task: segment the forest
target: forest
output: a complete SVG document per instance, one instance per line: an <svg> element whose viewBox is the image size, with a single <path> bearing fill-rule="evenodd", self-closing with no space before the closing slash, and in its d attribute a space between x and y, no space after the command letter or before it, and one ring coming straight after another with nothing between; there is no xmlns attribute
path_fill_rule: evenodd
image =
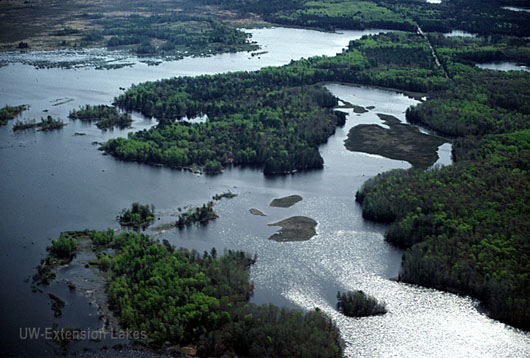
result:
<svg viewBox="0 0 530 358"><path fill-rule="evenodd" d="M529 111L530 75L521 71L503 72L479 69L474 64L496 60L529 62L527 44L518 38L503 36L484 38L449 38L436 34L389 33L363 37L350 43L346 51L334 57L317 57L295 61L283 67L263 69L257 72L170 79L136 85L116 99L117 105L159 118L161 123L151 130L129 135L128 139L111 140L103 146L107 152L121 159L173 165L203 165L208 160L225 165L257 164L263 167L266 174L322 167L322 164L301 166L297 154L310 143L314 154L309 157L319 159L318 146L344 121L331 111L337 101L315 84L331 81L352 82L426 93L429 99L407 110L407 119L449 136L460 138L454 146L455 165L437 170L390 172L368 182L358 194L365 218L393 223L387 234L390 242L407 248L400 277L404 281L470 294L482 300L491 316L518 327L527 327L529 321L528 262L528 208L523 203L528 201L527 169L529 157L524 149L529 127ZM194 116L205 112L209 119L205 124L191 124L177 121L180 116ZM265 152L272 142L279 151ZM433 47L440 64L436 62L429 45ZM275 113L272 118L257 113ZM307 143L304 147L288 144Z"/></svg>
<svg viewBox="0 0 530 358"><path fill-rule="evenodd" d="M117 105L127 110L137 110L148 116L154 116L160 120L159 125L152 129L132 134L127 139L119 138L110 140L101 148L119 159L178 167L200 166L214 173L227 165L252 165L263 168L264 174L280 174L323 167L323 160L318 151L318 146L326 141L345 120L345 114L332 110L338 101L316 82L341 81L393 87L416 91L443 88L447 81L442 70L436 66L427 43L420 36L402 33L391 33L362 39L351 44L349 50L335 57L316 57L293 62L283 67L263 69L257 72L245 72L188 78L182 77L135 85L115 99ZM184 116L190 118L204 113L208 115L207 123L190 123L177 120ZM381 58L381 52L388 54Z"/></svg>
<svg viewBox="0 0 530 358"><path fill-rule="evenodd" d="M105 38L107 47L112 48L119 46L127 46L138 55L159 56L181 58L185 55L206 55L225 52L247 51L257 49L257 45L250 44L246 33L226 25L212 17L195 15L184 15L180 13L171 13L167 15L161 15L143 16L135 14L121 17L105 17L95 22L103 28L100 33L101 38L95 41Z"/></svg>
<svg viewBox="0 0 530 358"><path fill-rule="evenodd" d="M337 103L335 98L320 88L309 86L284 88L270 92L259 86L257 81L252 81L253 75L241 73L235 81L230 81L226 75L215 78L198 77L196 81L184 78L165 81L159 84L158 92L171 96L163 101L155 98L156 104L152 109L148 98L156 94L151 87L146 90L142 85L132 89L126 95L118 99L118 104L132 108L141 104L144 111L162 112L164 117L187 114L191 116L206 111L209 119L206 123L190 123L163 119L156 128L131 134L127 139L110 140L102 147L106 152L125 160L132 160L154 164L158 163L173 167L201 166L208 173L217 173L226 165L259 165L268 174L282 173L313 168L322 168L323 162L316 146L326 141L337 125L343 123L345 118L331 109ZM202 92L203 100L185 93L174 92L174 85L191 81L194 93ZM221 87L235 85L233 93L223 93ZM220 87L212 85L212 80L218 80Z"/></svg>
<svg viewBox="0 0 530 358"><path fill-rule="evenodd" d="M530 184L528 180L530 128L530 74L520 71L503 72L479 69L474 64L493 61L515 61L529 64L530 58L526 41L513 37L500 36L487 38L448 38L440 34L427 35L448 77L445 85L428 91L428 100L408 109L406 114L407 120L454 138L453 151L454 165L427 171L413 170L397 170L382 174L366 182L355 197L362 204L363 216L371 220L391 223L385 238L393 244L406 248L399 278L403 281L472 295L482 300L490 316L518 327L529 329L530 315L530 249L528 220L529 214Z"/></svg>
<svg viewBox="0 0 530 358"><path fill-rule="evenodd" d="M226 250L222 256L218 256L216 249L201 254L194 250L176 249L165 240L161 243L143 234L131 231L117 234L111 229L106 231L87 230L65 233L48 248L48 256L45 260L48 270L53 273L53 265L67 263L76 253L77 241L74 237L88 237L98 258L95 262L106 275L107 291L110 306L123 328L138 332L146 332L146 336L141 335L136 342L153 348L195 346L199 357L243 356L302 357L312 356L342 357L339 332L332 320L317 308L308 312L277 307L273 305L256 305L248 302L254 286L249 280L248 268L257 260L246 252ZM107 256L109 248L113 248L115 255Z"/></svg>
<svg viewBox="0 0 530 358"><path fill-rule="evenodd" d="M434 32L449 32L454 29L458 29L482 35L509 35L523 37L530 35L530 13L518 13L500 8L504 5L513 5L514 1L492 0L445 0L437 4L432 4L422 0L378 0L368 1L321 0L317 1L293 0L203 0L208 3L243 12L253 12L259 14L267 21L280 24L319 28L324 30L379 28L415 32L418 25L425 31Z"/></svg>
<svg viewBox="0 0 530 358"><path fill-rule="evenodd" d="M530 329L530 227L528 219L530 215L530 185L527 172L530 168L530 129L503 134L488 135L480 137L468 136L456 141L454 152L455 165L428 171L410 170L396 170L381 174L365 183L355 197L362 203L363 215L367 219L392 223L386 234L386 239L391 243L408 249L404 255L399 280L457 292L468 293L482 300L490 316L521 328Z"/></svg>
<svg viewBox="0 0 530 358"><path fill-rule="evenodd" d="M430 99L426 104L410 110L406 115L410 121L431 127L444 134L453 135L464 126L512 126L523 129L526 125L518 102L527 103L528 74L518 73L496 73L475 68L473 63L498 59L514 59L527 58L528 51L523 42L514 39L494 40L472 40L462 48L460 39L433 40L442 63L439 67L432 55L429 42L417 34L389 33L365 37L350 43L348 50L334 57L315 57L292 62L288 65L275 68L266 68L256 72L245 72L188 78L182 77L134 85L115 100L117 105L127 110L137 110L149 117L153 116L159 119L159 125L152 129L132 134L127 139L119 138L108 141L101 149L120 159L180 168L198 166L211 173L217 173L226 165L251 165L263 168L264 174L278 174L304 170L322 168L323 162L317 148L345 121L344 114L332 110L337 101L317 83L338 81L381 86L419 92L428 92ZM203 114L209 115L206 123L189 123L178 120L185 116L191 118ZM457 120L446 120L454 111L466 113ZM429 111L430 115L419 115L417 111Z"/></svg>

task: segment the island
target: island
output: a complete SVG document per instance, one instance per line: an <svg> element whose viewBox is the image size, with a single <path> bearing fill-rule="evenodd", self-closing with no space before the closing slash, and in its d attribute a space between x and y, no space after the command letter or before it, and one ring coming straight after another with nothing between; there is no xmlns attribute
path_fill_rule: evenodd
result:
<svg viewBox="0 0 530 358"><path fill-rule="evenodd" d="M317 57L295 61L282 67L193 78L181 77L135 85L115 99L118 106L160 118L160 124L154 128L122 138L112 139L103 145L105 152L121 159L168 166L189 165L204 166L207 161L227 165L254 165L262 168L265 174L283 174L323 168L323 160L317 148L346 120L332 110L339 102L318 85L324 82L346 82L428 94L426 100L407 110L406 120L454 139L453 150L454 166L426 171L419 170L433 160L423 160L410 170L383 174L367 182L356 196L363 207L363 217L393 224L386 235L389 241L406 247L400 280L470 295L482 299L489 315L517 327L529 328L530 312L527 308L530 289L524 267L528 243L524 238L529 236L524 202L529 195L526 175L529 166L526 154L530 128L529 113L530 74L520 71L505 72L479 69L477 64L492 61L513 61L530 64L525 37L530 35L530 21L523 21L526 15L518 15L497 9L489 2L477 15L471 6L456 0L450 0L436 6L417 3L409 8L421 21L415 31L378 34L350 42L348 49L334 57ZM467 31L496 35L492 37L448 37L441 33L426 33L423 29L440 30L446 26L441 18L443 14L459 19ZM185 114L191 116L206 112L209 122L189 124L171 120ZM389 7L400 11L399 6L382 0ZM415 13L419 9L428 9L433 12ZM284 108L297 108L287 112Z"/></svg>
<svg viewBox="0 0 530 358"><path fill-rule="evenodd" d="M273 207L288 208L292 206L298 202L303 200L302 196L296 195L291 195L289 196L280 198L276 198L272 200L269 206Z"/></svg>
<svg viewBox="0 0 530 358"><path fill-rule="evenodd" d="M295 216L272 224L268 224L268 226L278 226L282 228L278 232L273 234L269 239L280 242L295 241L306 241L310 239L317 234L315 228L318 223L314 220L310 218L303 216Z"/></svg>
<svg viewBox="0 0 530 358"><path fill-rule="evenodd" d="M130 209L123 209L121 215L118 216L117 219L122 226L126 226L131 227L137 230L140 229L144 230L153 222L155 218L154 209L154 205L142 205L137 202L132 204Z"/></svg>
<svg viewBox="0 0 530 358"><path fill-rule="evenodd" d="M347 316L352 317L362 317L386 314L387 311L384 303L380 303L373 297L365 293L361 290L356 290L354 291L348 291L344 293L338 292L337 297L337 310Z"/></svg>
<svg viewBox="0 0 530 358"><path fill-rule="evenodd" d="M6 125L8 121L13 119L29 108L30 107L26 105L12 106L7 106L0 108L0 126Z"/></svg>
<svg viewBox="0 0 530 358"><path fill-rule="evenodd" d="M253 215L260 216L266 216L266 214L265 214L261 211L257 209L253 208L251 208L250 210L249 208L249 212Z"/></svg>
<svg viewBox="0 0 530 358"><path fill-rule="evenodd" d="M179 229L196 224L205 225L209 222L215 220L219 217L213 208L216 203L224 198L231 199L239 195L228 190L228 191L212 196L213 200L206 203L201 206L193 207L185 207L186 210L183 213L182 208L178 208L178 217L177 221L161 225L154 228L154 230L161 232L169 230L178 227Z"/></svg>
<svg viewBox="0 0 530 358"><path fill-rule="evenodd" d="M109 129L114 127L125 128L129 127L132 122L131 114L127 113L119 113L115 106L101 105L93 106L87 105L71 112L70 111L69 118L75 120L79 120L89 122L96 122L96 126L100 129Z"/></svg>
<svg viewBox="0 0 530 358"><path fill-rule="evenodd" d="M40 123L35 120L28 120L24 122L17 120L13 126L13 131L25 130L28 129L37 128L41 131L49 131L63 128L66 124L62 121L54 118L48 115L45 119L41 117Z"/></svg>
<svg viewBox="0 0 530 358"><path fill-rule="evenodd" d="M258 305L248 302L253 289L248 270L257 259L242 251L225 250L224 255L218 256L215 248L201 254L195 250L177 249L165 240L161 243L148 236L134 231L117 234L111 229L105 231L86 230L64 234L48 248L47 262L56 262L56 256L72 258L75 252L68 238L76 237L83 242L83 252L98 258L92 262L104 274L97 290L103 290L107 300L95 300L96 305L108 305L109 310L98 309L105 321L112 322L115 318L120 327L139 333L132 337L134 343L153 349L169 349L183 355L191 346L196 356L207 357L231 354L239 356L261 356L264 351L270 356L306 357L315 355L338 358L342 356L339 332L334 322L318 308L304 312L271 305ZM50 295L56 313L64 306L64 302L54 295ZM82 290L80 294L88 294L89 290ZM51 271L55 270L57 266L50 266ZM314 337L309 342L306 337Z"/></svg>
<svg viewBox="0 0 530 358"><path fill-rule="evenodd" d="M217 201L219 201L224 198L229 199L231 199L236 197L239 195L236 193L234 193L229 190L227 190L227 191L220 194L215 194L212 198L212 200Z"/></svg>
<svg viewBox="0 0 530 358"><path fill-rule="evenodd" d="M438 158L437 150L440 145L447 142L447 139L433 135L428 135L421 133L417 127L412 126L402 123L398 118L386 114L376 113L390 129L386 129L376 124L359 125L350 129L348 136L344 143L346 148L351 151L356 151L380 155L390 159L403 160L410 162L414 167L423 168L427 168L434 164Z"/></svg>
<svg viewBox="0 0 530 358"><path fill-rule="evenodd" d="M300 171L322 169L324 162L318 148L334 133L337 127L344 125L347 113L335 110L338 100L322 86L323 82L346 82L399 88L410 91L423 92L444 88L450 81L434 57L429 42L417 34L399 33L387 33L363 38L350 44L348 50L334 57L317 57L295 61L281 67L267 68L254 72L242 72L194 77L179 77L135 85L115 99L116 105L128 111L138 111L147 116L159 118L159 125L144 131L134 133L126 137L108 140L100 149L119 159L178 168L187 167L211 168L216 172L225 166L256 166L268 175L291 174ZM183 116L192 117L207 113L209 120L204 123L191 123L175 120ZM524 51L514 47L513 52Z"/></svg>
<svg viewBox="0 0 530 358"><path fill-rule="evenodd" d="M199 207L195 207L189 208L184 212L180 213L175 225L180 229L184 228L186 226L190 226L195 223L205 224L210 221L217 219L218 217L217 213L214 211L213 206L216 204L212 201L209 202Z"/></svg>

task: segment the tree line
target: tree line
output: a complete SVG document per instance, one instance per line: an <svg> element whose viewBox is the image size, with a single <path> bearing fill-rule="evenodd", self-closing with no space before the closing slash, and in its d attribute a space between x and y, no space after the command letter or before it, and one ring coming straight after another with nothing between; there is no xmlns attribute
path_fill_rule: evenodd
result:
<svg viewBox="0 0 530 358"><path fill-rule="evenodd" d="M379 28L415 32L416 25L420 25L424 31L435 32L449 32L456 29L487 36L492 34L525 37L530 35L530 14L525 12L516 12L500 8L504 5L513 5L514 1L486 0L445 0L440 3L433 4L422 0L366 0L362 1L328 0L311 1L295 0L274 0L270 1L256 0L202 0L207 4L217 4L226 8L246 13L250 12L260 14L267 22L317 28L330 30L339 29L352 29Z"/></svg>

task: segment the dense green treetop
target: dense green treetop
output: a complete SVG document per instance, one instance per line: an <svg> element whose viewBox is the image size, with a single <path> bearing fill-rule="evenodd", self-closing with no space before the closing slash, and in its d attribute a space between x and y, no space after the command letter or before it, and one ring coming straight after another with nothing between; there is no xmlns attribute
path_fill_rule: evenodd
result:
<svg viewBox="0 0 530 358"><path fill-rule="evenodd" d="M306 313L296 310L281 309L273 305L261 306L247 303L254 286L249 280L248 268L256 260L244 252L227 250L222 256L218 256L216 249L200 254L195 250L177 249L164 240L162 244L140 233L128 232L117 235L111 230L105 232L90 232L100 251L112 246L117 252L115 256L101 260L107 273L109 303L123 326L133 331L146 331L147 337L138 341L151 347L192 345L197 347L197 355L206 357L230 355L245 356L276 356L305 357L312 355L331 357L341 357L341 352L338 330L330 318L317 309Z"/></svg>
<svg viewBox="0 0 530 358"><path fill-rule="evenodd" d="M365 37L350 43L347 51L334 57L321 56L295 61L285 66L257 71L193 77L180 77L132 86L126 93L116 98L116 104L128 110L137 110L148 116L160 118L160 124L153 129L129 135L129 139L112 139L102 147L109 153L121 159L179 167L200 166L213 173L220 171L225 165L256 165L264 168L265 173L282 173L323 167L323 161L318 152L318 145L324 142L344 120L344 115L331 110L337 101L323 89L312 84L330 81L351 82L397 88L411 91L430 92L431 100L408 112L409 120L426 125L446 134L473 133L473 128L510 127L516 129L526 128L526 110L522 110L527 95L528 75L521 73L497 73L472 67L473 61L498 59L498 52L504 53L504 58L526 57L527 51L519 40L488 41L484 40L433 39L442 62L441 66L436 63L429 44L421 35L402 33L389 33ZM190 118L203 114L209 115L206 123L191 123L173 120L186 116ZM464 113L455 120L447 120L453 113ZM494 47L497 51L484 51Z"/></svg>

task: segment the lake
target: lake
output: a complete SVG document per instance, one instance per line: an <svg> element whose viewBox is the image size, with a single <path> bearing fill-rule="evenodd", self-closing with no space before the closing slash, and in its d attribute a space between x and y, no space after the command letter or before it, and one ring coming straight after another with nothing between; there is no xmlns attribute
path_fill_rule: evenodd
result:
<svg viewBox="0 0 530 358"><path fill-rule="evenodd" d="M354 202L355 192L368 178L393 168L409 168L409 163L346 150L343 143L350 128L361 123L382 124L376 112L393 115L403 121L406 108L418 102L397 92L365 87L328 84L327 89L344 101L374 109L359 115L349 112L347 123L320 148L325 163L323 170L271 178L254 169L228 168L221 176L200 176L187 172L118 161L99 152L93 142L126 135L129 130L100 131L95 126L71 121L63 130L54 132L12 132L13 121L0 129L0 199L3 204L0 210L1 285L4 289L1 299L0 355L51 356L62 352L44 339L20 341L20 330L29 327L78 327L95 330L102 326L95 310L83 296L69 292L64 282L56 282L41 293L32 293L28 280L35 272L35 267L44 256L49 241L65 230L117 228L116 215L135 201L154 204L163 222L173 220L178 207L203 204L215 194L230 190L239 194L236 198L221 201L215 208L221 218L207 226L168 231L158 237L179 246L209 251L214 245L220 253L225 248L245 250L258 255L257 262L250 271L256 288L252 301L306 309L319 307L335 318L345 344L347 357L461 357L525 357L530 348L530 334L487 318L478 308L478 302L470 298L395 282L388 279L398 275L402 252L384 242L385 226L363 220L359 205ZM133 83L179 75L193 75L240 70L256 70L264 66L278 66L299 58L340 52L350 40L379 30L328 33L297 29L276 28L251 30L253 37L268 53L252 57L249 53L226 54L203 58L191 58L150 66L133 58L127 59L134 65L112 70L97 70L91 67L74 69L38 69L26 64L19 54L1 54L0 59L11 64L0 68L0 104L28 104L32 107L22 115L29 118L51 115L65 120L70 110L85 104L110 104L113 98ZM350 289L360 289L386 302L389 313L383 316L363 318L348 318L335 312L336 292ZM318 221L317 236L306 242L276 242L267 239L277 230L267 224L296 215L308 216ZM272 199L293 194L301 195L304 199L289 209L268 206ZM47 292L54 292L68 303L61 318L54 318ZM75 342L69 352L112 345L117 341ZM152 126L156 122L134 113L134 131ZM450 148L440 146L441 164L450 164ZM50 52L44 55L51 60L78 55ZM267 216L253 216L249 212L250 207L263 211ZM99 51L97 56L119 56Z"/></svg>

